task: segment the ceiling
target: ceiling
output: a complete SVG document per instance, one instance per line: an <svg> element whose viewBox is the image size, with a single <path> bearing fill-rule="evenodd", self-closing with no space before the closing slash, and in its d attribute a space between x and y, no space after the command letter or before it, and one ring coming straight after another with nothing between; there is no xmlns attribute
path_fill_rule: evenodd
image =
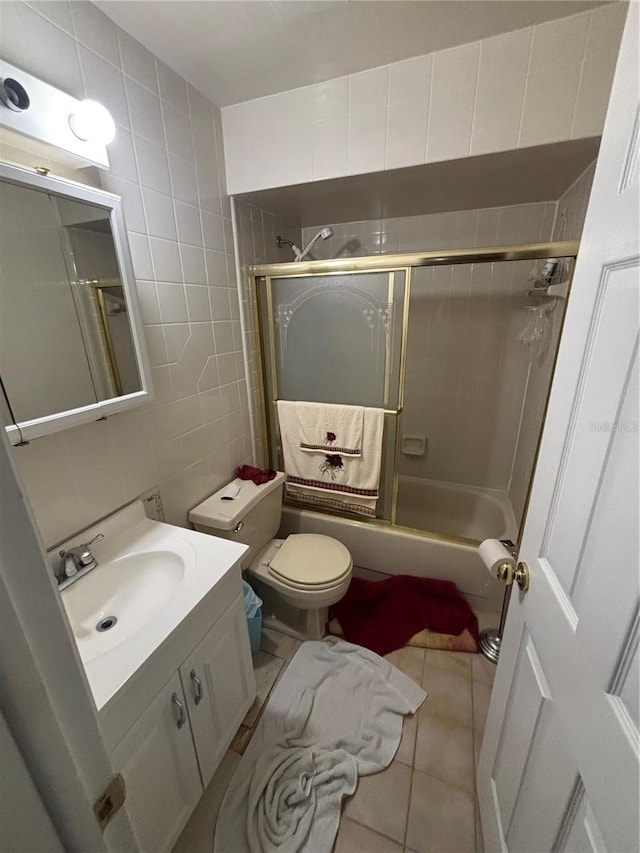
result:
<svg viewBox="0 0 640 853"><path fill-rule="evenodd" d="M584 2L577 0L433 0L251 0L98 0L95 5L220 107L303 86L565 16L604 5L603 0Z"/></svg>
<svg viewBox="0 0 640 853"><path fill-rule="evenodd" d="M318 227L331 223L358 221L388 217L409 216L455 210L464 210L557 200L597 156L600 138L589 138L383 172L341 178L244 194L238 198L284 217L287 223Z"/></svg>

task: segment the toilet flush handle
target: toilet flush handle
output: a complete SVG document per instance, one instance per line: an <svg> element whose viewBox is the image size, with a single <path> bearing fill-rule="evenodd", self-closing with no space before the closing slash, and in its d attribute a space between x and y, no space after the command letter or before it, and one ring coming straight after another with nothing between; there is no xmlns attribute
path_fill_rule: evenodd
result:
<svg viewBox="0 0 640 853"><path fill-rule="evenodd" d="M234 533L238 533L242 530L244 526L244 522L240 521L233 530Z"/></svg>

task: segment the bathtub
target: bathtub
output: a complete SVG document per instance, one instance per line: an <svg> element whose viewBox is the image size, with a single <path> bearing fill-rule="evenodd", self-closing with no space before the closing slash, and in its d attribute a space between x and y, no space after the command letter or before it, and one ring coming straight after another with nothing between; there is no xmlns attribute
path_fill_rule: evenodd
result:
<svg viewBox="0 0 640 853"><path fill-rule="evenodd" d="M442 535L481 541L486 538L511 539L515 541L517 530L512 508L506 492L452 483L417 478L409 476L399 476L396 524Z"/></svg>
<svg viewBox="0 0 640 853"><path fill-rule="evenodd" d="M453 542L416 531L350 519L301 508L284 506L279 535L283 537L293 533L318 533L334 537L346 545L353 558L355 575L372 578L402 574L454 581L479 618L480 627L496 627L505 588L489 573L480 559L476 547L468 544Z"/></svg>

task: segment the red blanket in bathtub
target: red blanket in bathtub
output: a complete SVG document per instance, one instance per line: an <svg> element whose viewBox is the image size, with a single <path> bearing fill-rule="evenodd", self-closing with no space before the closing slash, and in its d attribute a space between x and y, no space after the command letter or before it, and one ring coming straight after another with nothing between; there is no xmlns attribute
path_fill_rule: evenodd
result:
<svg viewBox="0 0 640 853"><path fill-rule="evenodd" d="M434 632L457 635L467 628L477 642L478 628L476 616L453 582L400 575L375 582L354 577L344 598L331 608L330 616L339 620L345 639L383 655L404 646L409 639L425 628Z"/></svg>

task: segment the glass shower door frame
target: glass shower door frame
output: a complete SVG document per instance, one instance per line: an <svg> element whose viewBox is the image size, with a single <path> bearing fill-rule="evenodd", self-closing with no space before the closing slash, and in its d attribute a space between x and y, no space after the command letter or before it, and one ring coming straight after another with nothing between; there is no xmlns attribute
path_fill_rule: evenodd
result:
<svg viewBox="0 0 640 853"><path fill-rule="evenodd" d="M270 467L274 467L274 448L282 446L278 419L273 413L279 397L275 333L275 317L272 282L274 278L310 278L367 273L372 271L365 268L341 271L280 273L276 266L275 275L251 275L250 280L257 326L260 340L260 354L263 382L263 404L262 408L263 430L267 440ZM391 350L392 344L389 333L385 344L385 367L383 409L385 416L395 418L395 433L391 455L391 498L389 518L370 519L378 523L395 525L398 485L398 461L400 449L401 419L403 406L412 268L408 266L393 266L388 264L382 268L378 267L375 272L388 274L388 303L392 303L396 284L394 278L397 273L403 274L402 291L402 313L400 325L397 402L395 407L389 405L389 398L393 360ZM385 440L389 431L385 423ZM268 327L266 331L264 320L265 313ZM390 463L383 457L383 466ZM329 507L322 512L333 512ZM343 515L336 510L334 514Z"/></svg>
<svg viewBox="0 0 640 853"><path fill-rule="evenodd" d="M385 414L395 416L396 428L393 462L392 506L389 519L356 519L361 523L400 527L396 522L400 454L404 400L411 275L413 268L433 266L528 260L542 260L550 258L576 258L580 241L552 241L540 243L447 250L436 252L409 253L286 263L255 265L248 268L249 279L255 322L259 335L259 356L261 363L263 404L262 408L263 433L267 438L269 461L273 466L273 439L267 407L276 407L273 392L269 401L269 391L277 390L277 385L271 384L271 377L275 378L275 353L271 352L273 341L270 331L266 336L261 309L261 299L265 298L259 283L266 283L267 316L273 330L273 303L271 289L271 278L322 276L361 272L405 272L405 290L403 311L400 377L397 409L385 410ZM477 545L477 541L413 528L402 528L414 534L459 544ZM347 517L345 513L323 508L322 512ZM539 440L533 464L534 472L539 448ZM526 515L528 500L527 495L523 519ZM269 366L264 362L268 352ZM278 432L277 418L273 419ZM543 419L540 436L545 425ZM279 433L276 439L279 445Z"/></svg>

